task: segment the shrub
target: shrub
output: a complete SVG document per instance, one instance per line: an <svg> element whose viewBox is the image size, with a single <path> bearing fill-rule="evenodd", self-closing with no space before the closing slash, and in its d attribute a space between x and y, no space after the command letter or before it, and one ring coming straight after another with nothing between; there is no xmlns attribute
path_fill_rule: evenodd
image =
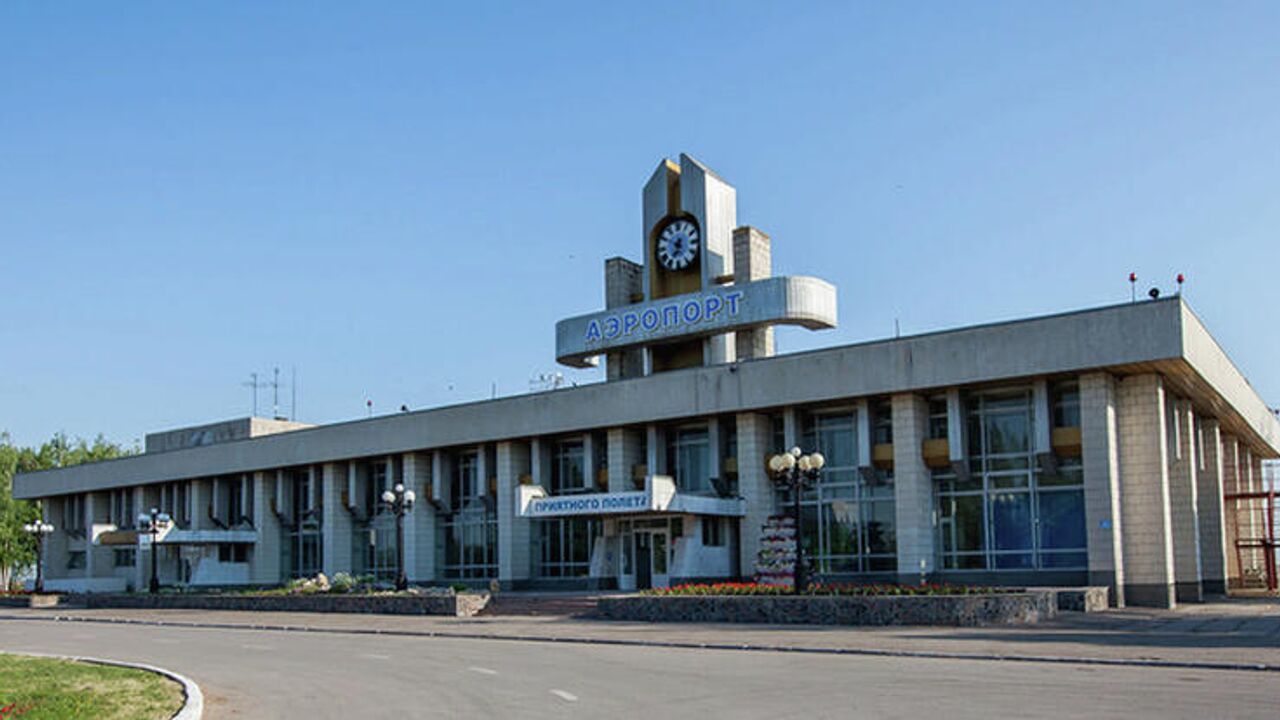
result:
<svg viewBox="0 0 1280 720"><path fill-rule="evenodd" d="M806 594L813 596L945 596L1020 592L1021 588L956 585L947 583L935 583L920 585L901 585L886 583L867 584L849 583L812 583ZM795 594L791 586L746 582L728 582L707 584L688 584L665 588L646 590L643 594L659 596L774 596Z"/></svg>

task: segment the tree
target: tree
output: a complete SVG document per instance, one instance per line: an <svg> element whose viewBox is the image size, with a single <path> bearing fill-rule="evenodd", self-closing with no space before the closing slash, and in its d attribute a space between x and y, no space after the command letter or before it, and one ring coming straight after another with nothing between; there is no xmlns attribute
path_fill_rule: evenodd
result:
<svg viewBox="0 0 1280 720"><path fill-rule="evenodd" d="M9 587L14 572L31 565L35 560L35 542L23 529L23 525L40 518L40 509L36 502L13 499L12 484L14 474L71 466L87 462L94 462L138 453L138 448L124 448L98 435L91 444L81 438L72 441L63 433L58 433L38 448L27 448L15 446L7 432L0 432L0 589Z"/></svg>

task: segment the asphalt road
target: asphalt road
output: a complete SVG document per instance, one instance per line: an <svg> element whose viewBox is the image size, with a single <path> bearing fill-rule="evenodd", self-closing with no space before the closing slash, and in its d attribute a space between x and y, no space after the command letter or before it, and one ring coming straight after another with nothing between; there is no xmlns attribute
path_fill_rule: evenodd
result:
<svg viewBox="0 0 1280 720"><path fill-rule="evenodd" d="M1207 671L964 660L919 659L525 642L136 626L0 620L0 650L88 655L158 664L194 678L206 693L207 718L640 717L740 718L833 717L897 718L1044 717L1274 718L1280 703L1280 676L1270 672Z"/></svg>

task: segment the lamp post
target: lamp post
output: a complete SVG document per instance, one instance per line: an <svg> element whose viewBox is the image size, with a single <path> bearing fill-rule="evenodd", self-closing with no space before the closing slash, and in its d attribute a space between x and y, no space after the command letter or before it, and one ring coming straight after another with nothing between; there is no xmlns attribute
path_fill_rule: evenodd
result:
<svg viewBox="0 0 1280 720"><path fill-rule="evenodd" d="M160 532L170 525L171 519L169 515L153 507L149 513L140 513L137 519L140 531L150 535L151 571L149 586L149 592L153 594L158 593L160 586L158 576L158 567L157 563L158 553L157 543Z"/></svg>
<svg viewBox="0 0 1280 720"><path fill-rule="evenodd" d="M34 593L44 593L43 577L42 573L43 555L42 551L44 538L55 530L54 526L41 520L37 520L36 522L25 524L22 529L34 537L36 544L36 576L34 588Z"/></svg>
<svg viewBox="0 0 1280 720"><path fill-rule="evenodd" d="M774 480L779 486L792 492L796 531L795 590L797 594L806 592L808 588L808 579L804 556L803 541L804 536L803 517L801 510L801 498L804 490L816 482L825 463L825 458L817 451L806 456L799 447L794 447L788 452L772 456L769 460L768 465Z"/></svg>
<svg viewBox="0 0 1280 720"><path fill-rule="evenodd" d="M397 566L396 589L402 591L408 589L408 583L405 565L404 516L411 511L416 499L416 493L412 490L407 490L403 484L397 483L394 488L383 492L381 499L395 515L396 519L397 547Z"/></svg>

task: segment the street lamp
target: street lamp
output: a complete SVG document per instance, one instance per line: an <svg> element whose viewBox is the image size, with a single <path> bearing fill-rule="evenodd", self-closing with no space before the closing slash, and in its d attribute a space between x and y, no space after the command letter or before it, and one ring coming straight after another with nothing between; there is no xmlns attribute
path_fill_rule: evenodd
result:
<svg viewBox="0 0 1280 720"><path fill-rule="evenodd" d="M159 535L161 531L168 528L171 522L169 514L161 512L153 506L148 513L140 513L137 518L140 531L151 535L151 573L149 587L149 592L155 594L159 592L158 568L157 564L158 550L157 544Z"/></svg>
<svg viewBox="0 0 1280 720"><path fill-rule="evenodd" d="M396 515L397 549L397 568L396 589L402 591L408 589L408 583L405 566L404 516L411 511L416 499L416 493L412 490L407 490L403 484L397 483L394 488L383 492L381 498L383 502Z"/></svg>
<svg viewBox="0 0 1280 720"><path fill-rule="evenodd" d="M801 508L801 498L803 491L816 482L825 463L825 459L818 451L805 456L799 447L794 447L788 452L772 456L769 460L768 465L774 480L779 486L792 492L793 496L793 509L796 526L796 555L794 577L795 593L805 593L808 588L807 570L805 564L803 545L804 532Z"/></svg>
<svg viewBox="0 0 1280 720"><path fill-rule="evenodd" d="M42 569L43 554L42 550L44 538L55 530L54 526L41 520L23 525L23 530L34 537L36 544L36 578L34 588L36 594L44 592Z"/></svg>

